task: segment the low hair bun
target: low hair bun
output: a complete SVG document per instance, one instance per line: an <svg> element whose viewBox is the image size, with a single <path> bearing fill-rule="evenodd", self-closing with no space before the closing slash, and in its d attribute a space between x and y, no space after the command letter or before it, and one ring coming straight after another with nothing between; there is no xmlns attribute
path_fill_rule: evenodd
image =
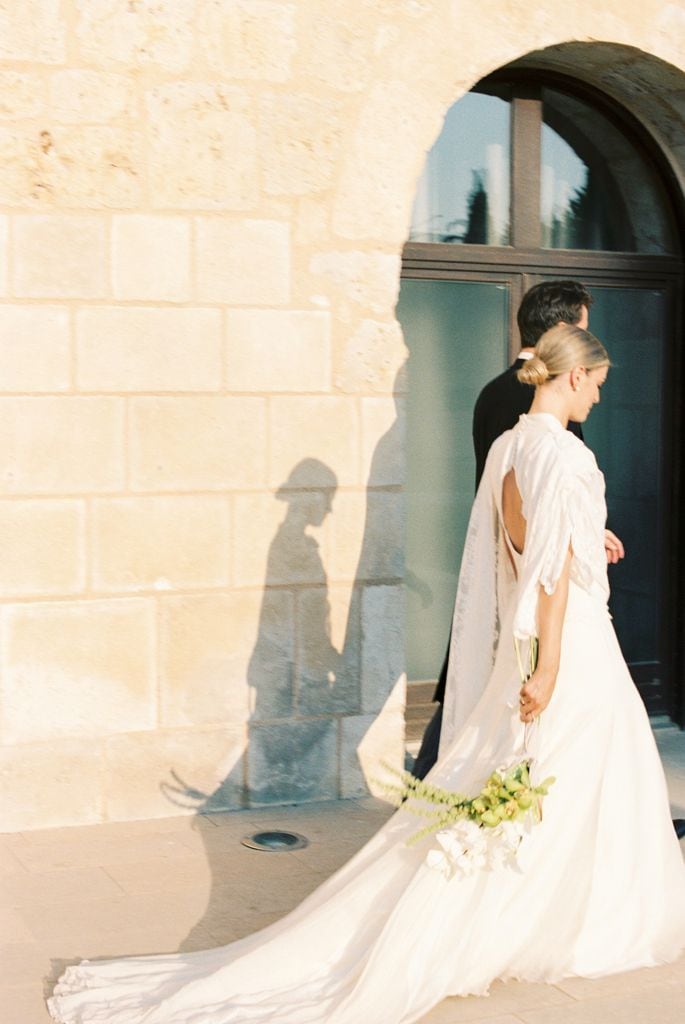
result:
<svg viewBox="0 0 685 1024"><path fill-rule="evenodd" d="M549 377L549 371L547 365L537 356L533 356L525 361L524 365L517 371L517 375L520 382L533 386L537 386L543 384Z"/></svg>

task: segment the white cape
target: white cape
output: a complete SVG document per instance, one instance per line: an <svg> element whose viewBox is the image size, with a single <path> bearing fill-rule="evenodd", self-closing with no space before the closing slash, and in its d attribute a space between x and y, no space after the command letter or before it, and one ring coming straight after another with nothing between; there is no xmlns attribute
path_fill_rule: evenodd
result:
<svg viewBox="0 0 685 1024"><path fill-rule="evenodd" d="M554 981L572 975L591 977L674 960L685 945L685 868L670 819L664 776L645 711L619 650L606 606L606 565L601 541L605 515L601 477L589 453L548 416L527 416L495 446L474 509L455 615L453 655L457 667L448 684L449 733L430 781L462 792L476 793L493 769L522 755L524 735L517 711L518 676L512 641L515 632L525 639L534 629L536 586L554 586L570 540L574 553L558 680L535 739L538 772L557 778L545 802L544 820L522 841L518 871L504 867L449 878L426 863L435 840L407 847L419 819L401 809L349 863L279 923L229 946L204 952L129 958L69 967L49 1004L55 1021L71 1024L412 1024L448 995L485 994L494 978ZM519 563L518 581L503 561L497 512L502 472L514 464L528 519L527 554Z"/></svg>
<svg viewBox="0 0 685 1024"><path fill-rule="evenodd" d="M490 678L500 638L502 618L509 612L512 629L503 640L508 644L511 633L524 642L537 635L536 612L539 585L553 593L571 543L573 554L570 578L606 604L609 594L604 547L604 525L606 518L603 477L591 451L549 414L521 415L518 426L502 435L492 445L472 510L463 553L452 629L441 739L441 753L447 750L480 698ZM514 574L501 522L501 482L509 469L514 468L527 524L525 549Z"/></svg>

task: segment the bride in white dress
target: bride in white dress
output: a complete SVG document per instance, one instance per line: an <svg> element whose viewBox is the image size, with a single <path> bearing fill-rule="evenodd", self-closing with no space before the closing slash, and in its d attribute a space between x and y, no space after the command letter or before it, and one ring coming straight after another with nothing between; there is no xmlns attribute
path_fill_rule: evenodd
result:
<svg viewBox="0 0 685 1024"><path fill-rule="evenodd" d="M201 952L127 958L69 967L48 1003L52 1017L63 1024L397 1024L416 1022L446 996L485 994L494 978L552 982L573 975L593 977L674 960L685 945L685 867L671 822L663 773L646 714L618 647L607 608L604 483L591 452L565 428L569 417L582 422L597 401L610 364L606 352L592 334L562 324L545 333L520 375L538 387L530 413L493 445L471 516L456 602L441 752L429 782L474 795L494 769L532 754L539 778L557 778L545 800L544 817L521 842L517 870L506 865L448 876L427 864L434 837L408 847L406 839L417 831L417 818L402 808L349 863L284 919L254 935L221 948ZM532 636L539 637L539 666L522 688L514 648L514 636L525 651Z"/></svg>

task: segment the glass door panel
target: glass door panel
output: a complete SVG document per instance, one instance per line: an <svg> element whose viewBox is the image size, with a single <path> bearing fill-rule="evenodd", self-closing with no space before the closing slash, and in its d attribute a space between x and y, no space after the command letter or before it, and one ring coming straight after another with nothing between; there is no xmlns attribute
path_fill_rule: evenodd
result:
<svg viewBox="0 0 685 1024"><path fill-rule="evenodd" d="M406 657L409 680L435 679L440 671L448 640L462 550L474 493L475 469L472 440L472 411L481 386L507 366L509 290L508 284L403 278L397 312L410 353L407 422L407 533L406 540L407 604Z"/></svg>
<svg viewBox="0 0 685 1024"><path fill-rule="evenodd" d="M623 540L627 555L619 565L610 567L611 609L621 647L651 713L666 712L661 653L661 604L663 567L662 448L662 360L665 307L665 294L657 289L590 286L595 301L590 312L590 329L604 342L614 363L602 392L602 401L593 411L584 429L587 444L593 449L606 478L609 527Z"/></svg>
<svg viewBox="0 0 685 1024"><path fill-rule="evenodd" d="M678 251L667 199L656 174L636 145L601 112L573 95L545 87L543 93L540 182L542 245L549 248L662 253Z"/></svg>

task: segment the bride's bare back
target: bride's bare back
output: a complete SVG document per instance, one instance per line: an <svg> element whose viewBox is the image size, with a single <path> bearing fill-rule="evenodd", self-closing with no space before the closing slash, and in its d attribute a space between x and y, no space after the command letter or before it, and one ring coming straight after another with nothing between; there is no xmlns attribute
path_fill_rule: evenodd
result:
<svg viewBox="0 0 685 1024"><path fill-rule="evenodd" d="M522 554L525 545L526 529L526 521L522 513L522 499L517 483L513 466L504 477L502 485L502 513L505 528L512 545L518 554Z"/></svg>

